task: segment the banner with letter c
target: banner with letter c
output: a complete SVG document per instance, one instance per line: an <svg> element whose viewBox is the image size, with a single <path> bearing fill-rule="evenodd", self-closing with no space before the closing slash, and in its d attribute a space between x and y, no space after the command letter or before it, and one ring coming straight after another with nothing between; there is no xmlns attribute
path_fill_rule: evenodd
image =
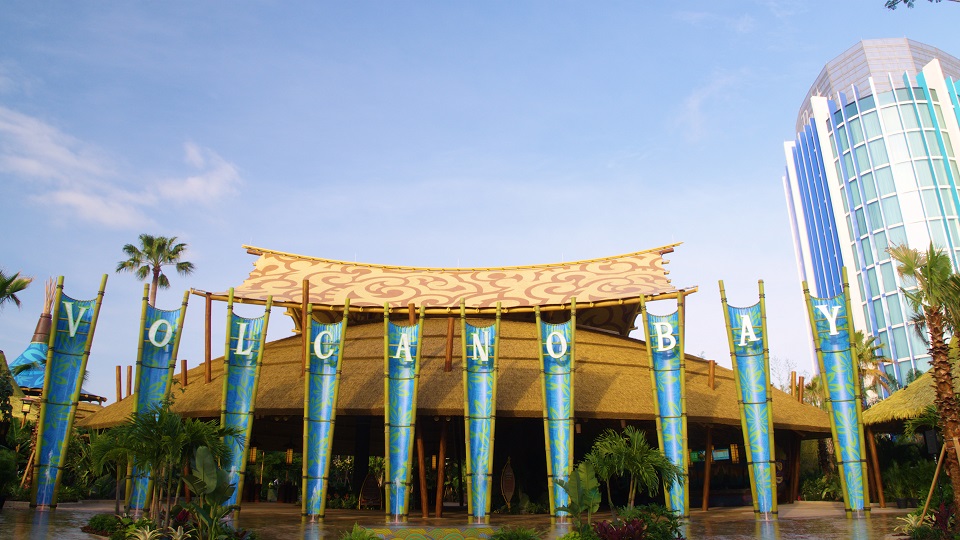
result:
<svg viewBox="0 0 960 540"><path fill-rule="evenodd" d="M568 513L557 508L569 505L569 497L556 481L568 481L573 468L574 379L576 308L575 299L571 299L571 318L567 322L556 324L542 322L539 306L535 307L542 375L543 416L547 463L549 503L552 519L568 517Z"/></svg>
<svg viewBox="0 0 960 540"><path fill-rule="evenodd" d="M107 279L104 274L96 299L84 301L73 299L63 293L63 276L58 277L52 317L52 330L49 337L35 454L31 505L38 507L55 507L65 459L81 390L81 386L93 339Z"/></svg>
<svg viewBox="0 0 960 540"><path fill-rule="evenodd" d="M641 312L651 372L654 402L657 413L657 427L659 448L671 462L680 468L683 474L677 482L665 487L667 508L680 516L687 516L689 512L688 442L685 391L684 320L684 291L679 291L677 298L678 309L671 314L660 316L651 314L647 311L645 303L641 297Z"/></svg>
<svg viewBox="0 0 960 540"><path fill-rule="evenodd" d="M777 514L774 432L772 414L772 402L767 334L765 326L765 302L763 282L759 281L759 300L757 304L743 308L728 306L722 279L719 284L732 362L734 369L746 455L755 512L759 514Z"/></svg>
<svg viewBox="0 0 960 540"><path fill-rule="evenodd" d="M832 430L835 451L847 513L870 510L867 474L864 430L861 418L862 406L859 366L853 355L853 330L846 268L842 268L843 294L830 298L818 298L811 296L807 283L803 281L803 288L820 371L821 383L825 389Z"/></svg>
<svg viewBox="0 0 960 540"><path fill-rule="evenodd" d="M305 340L305 353L309 361L304 384L304 433L302 495L302 515L315 516L322 520L325 514L332 446L335 424L337 401L340 378L342 351L345 338L349 313L349 299L344 303L343 316L339 322L326 324L315 321L312 316L313 304L307 304L307 312L310 323L309 340Z"/></svg>
<svg viewBox="0 0 960 540"><path fill-rule="evenodd" d="M189 295L189 290L184 293L183 300L180 308L175 310L160 310L149 304L148 297L150 285L145 283L136 369L134 413L142 413L161 405L169 394ZM150 481L149 472L131 464L128 468L127 493L127 512L145 509L150 503L148 497Z"/></svg>
<svg viewBox="0 0 960 540"><path fill-rule="evenodd" d="M238 316L233 311L234 289L230 288L228 296L227 313L226 348L224 357L221 423L222 428L234 428L243 434L239 437L231 435L224 436L224 442L231 450L231 459L222 465L227 472L230 483L237 488L225 504L234 505L240 500L243 487L254 414L262 356L272 304L272 296L268 296L263 316L249 319Z"/></svg>

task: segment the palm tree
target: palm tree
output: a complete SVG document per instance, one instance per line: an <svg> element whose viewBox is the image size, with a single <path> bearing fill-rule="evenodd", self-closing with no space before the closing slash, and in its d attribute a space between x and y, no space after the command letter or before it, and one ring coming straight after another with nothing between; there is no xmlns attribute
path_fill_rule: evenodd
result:
<svg viewBox="0 0 960 540"><path fill-rule="evenodd" d="M611 429L607 429L596 439L589 453L585 455L584 460L592 466L598 478L605 483L608 502L614 521L616 517L616 507L612 499L611 484L611 478L622 476L626 471L624 459L626 454L626 442L622 435Z"/></svg>
<svg viewBox="0 0 960 540"><path fill-rule="evenodd" d="M935 402L940 418L941 431L945 441L960 436L960 404L956 398L946 333L956 334L960 327L960 277L953 273L950 258L931 243L926 253L901 245L892 247L887 250L897 263L897 271L903 285L901 289L910 307L916 314L913 318L917 330L929 345L928 351L931 357L931 372L934 382ZM946 452L946 470L953 488L955 508L960 508L960 465L954 452ZM928 336L921 334L925 328Z"/></svg>
<svg viewBox="0 0 960 540"><path fill-rule="evenodd" d="M139 236L140 247L128 244L121 249L128 258L119 262L116 268L116 272L133 272L139 280L144 280L151 276L151 285L149 295L149 303L155 304L156 293L158 288L166 288L170 286L168 278L163 272L162 266L174 265L178 274L185 276L193 272L194 268L193 263L180 260L187 248L186 243L177 243L177 237L167 237L143 234Z"/></svg>
<svg viewBox="0 0 960 540"><path fill-rule="evenodd" d="M862 400L867 401L866 390L871 390L879 395L881 387L888 395L899 388L895 380L891 379L881 364L890 361L882 353L882 344L878 343L875 336L866 336L862 331L855 331L854 337L853 356L859 364Z"/></svg>
<svg viewBox="0 0 960 540"><path fill-rule="evenodd" d="M16 293L23 291L31 283L33 278L25 277L21 279L19 271L11 276L8 276L0 269L0 310L6 302L11 302L19 308L21 306L21 302Z"/></svg>
<svg viewBox="0 0 960 540"><path fill-rule="evenodd" d="M681 480L684 474L682 469L671 462L659 449L651 447L646 439L645 433L633 426L628 426L624 429L627 451L625 461L625 466L630 475L630 482L628 507L632 509L634 505L634 499L638 488L645 489L648 495L652 497L658 493L661 486L669 486Z"/></svg>

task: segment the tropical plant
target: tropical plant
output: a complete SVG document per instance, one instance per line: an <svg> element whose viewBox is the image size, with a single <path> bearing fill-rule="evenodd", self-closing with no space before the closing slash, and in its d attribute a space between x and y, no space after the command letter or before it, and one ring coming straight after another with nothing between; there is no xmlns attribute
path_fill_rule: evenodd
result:
<svg viewBox="0 0 960 540"><path fill-rule="evenodd" d="M19 308L22 303L16 294L27 288L34 278L25 277L21 278L19 272L8 276L0 269L0 310L6 303L11 302Z"/></svg>
<svg viewBox="0 0 960 540"><path fill-rule="evenodd" d="M572 516L577 529L590 526L592 519L592 514L598 510L601 498L599 490L599 483L590 462L582 461L569 477L568 480L557 479L556 483L568 494L568 504L557 507L557 510L566 512ZM586 513L586 521L582 521L582 514Z"/></svg>
<svg viewBox="0 0 960 540"><path fill-rule="evenodd" d="M646 491L651 497L657 494L663 485L671 485L682 478L684 472L671 462L659 449L651 447L647 441L644 432L633 426L627 426L621 435L611 429L606 431L597 439L586 460L596 469L607 475L608 498L610 497L609 482L610 476L629 475L628 508L633 508L638 489Z"/></svg>
<svg viewBox="0 0 960 540"><path fill-rule="evenodd" d="M17 477L17 454L12 450L0 447L0 498L5 498L12 490L16 483Z"/></svg>
<svg viewBox="0 0 960 540"><path fill-rule="evenodd" d="M935 403L939 414L941 428L945 441L960 436L960 404L957 400L946 338L947 333L954 334L960 326L960 276L954 275L950 258L931 243L926 253L900 245L887 249L897 265L897 271L903 285L901 289L912 311L917 314L912 318L917 330L929 345L928 351L931 357L930 371L934 381ZM946 456L946 472L951 481L954 495L954 508L960 508L960 464L955 453L948 452ZM922 335L924 328L929 336Z"/></svg>
<svg viewBox="0 0 960 540"><path fill-rule="evenodd" d="M122 488L127 466L131 457L130 442L125 439L130 430L119 428L104 430L92 443L90 451L93 469L97 474L112 473L116 478L115 498L115 513L120 514Z"/></svg>
<svg viewBox="0 0 960 540"><path fill-rule="evenodd" d="M611 478L621 476L626 472L625 459L626 452L620 449L626 445L622 435L611 429L607 429L596 439L592 448L584 457L584 461L592 466L598 479L604 482L609 506L614 520L617 516L616 507L612 499Z"/></svg>
<svg viewBox="0 0 960 540"><path fill-rule="evenodd" d="M861 390L861 395L864 401L868 401L867 390L872 390L876 396L873 401L879 399L881 389L889 395L898 388L896 380L890 377L883 367L883 363L890 362L883 354L883 346L877 340L876 336L868 336L859 330L854 332L853 356L859 365Z"/></svg>
<svg viewBox="0 0 960 540"><path fill-rule="evenodd" d="M927 526L932 525L933 521L933 517L928 514L921 514L911 513L896 519L900 522L894 529L894 532L902 533L907 535L911 535L915 529L926 525Z"/></svg>
<svg viewBox="0 0 960 540"><path fill-rule="evenodd" d="M139 238L140 247L130 244L125 244L122 249L127 258L117 264L116 272L133 272L140 281L151 278L149 301L154 306L157 288L168 288L170 284L168 278L163 272L163 266L173 265L177 273L183 276L189 275L194 269L193 263L180 260L187 248L186 243L177 243L177 237L166 237L141 234Z"/></svg>
<svg viewBox="0 0 960 540"><path fill-rule="evenodd" d="M200 540L218 540L231 529L223 521L229 513L239 508L239 506L224 504L233 496L237 486L230 484L228 472L219 468L212 452L207 447L203 446L196 450L192 473L184 478L184 481L197 498L197 502L185 503L184 508L190 513L193 518Z"/></svg>
<svg viewBox="0 0 960 540"><path fill-rule="evenodd" d="M377 535L354 522L352 529L348 531L344 531L339 537L339 540L375 540L379 538Z"/></svg>
<svg viewBox="0 0 960 540"><path fill-rule="evenodd" d="M490 536L490 540L538 540L544 537L544 532L535 528L528 528L521 526L505 526L495 532Z"/></svg>
<svg viewBox="0 0 960 540"><path fill-rule="evenodd" d="M645 538L657 540L666 540L682 538L680 517L678 513L671 511L662 505L656 504L638 506L632 509L625 508L620 511L622 521L638 520L644 524Z"/></svg>

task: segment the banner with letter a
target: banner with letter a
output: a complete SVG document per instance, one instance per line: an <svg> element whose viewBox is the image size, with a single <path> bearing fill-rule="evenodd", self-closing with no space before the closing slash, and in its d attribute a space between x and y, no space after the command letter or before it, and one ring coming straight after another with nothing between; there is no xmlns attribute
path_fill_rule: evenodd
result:
<svg viewBox="0 0 960 540"><path fill-rule="evenodd" d="M55 507L57 503L57 494L81 390L82 383L107 280L104 274L96 299L86 301L76 300L63 293L63 276L58 277L52 319L53 329L49 337L34 463L31 505L38 507Z"/></svg>
<svg viewBox="0 0 960 540"><path fill-rule="evenodd" d="M183 300L180 308L175 310L161 310L150 305L148 300L149 284L145 284L144 291L137 361L136 365L134 413L145 413L160 406L169 395L181 335L181 331L189 296L189 291L184 293ZM150 503L148 497L150 480L148 471L132 465L128 468L127 493L127 512L145 509Z"/></svg>
<svg viewBox="0 0 960 540"><path fill-rule="evenodd" d="M849 288L845 267L842 271L843 294L830 298L818 298L811 296L807 283L802 283L820 369L821 383L825 389L837 462L844 496L846 513L870 511L864 431L861 416L862 405L859 366L852 353L854 332L849 299Z"/></svg>
<svg viewBox="0 0 960 540"><path fill-rule="evenodd" d="M488 523L491 503L493 452L495 425L498 356L499 350L500 303L498 302L494 324L482 327L474 326L466 321L465 305L461 302L461 337L464 369L463 374L465 399L464 406L466 442L466 462L468 485L468 519L473 523Z"/></svg>
<svg viewBox="0 0 960 540"><path fill-rule="evenodd" d="M772 415L772 402L767 334L765 326L765 300L763 282L759 282L759 302L749 307L734 307L728 305L722 279L719 285L737 391L748 469L755 513L767 515L777 513L774 433Z"/></svg>
<svg viewBox="0 0 960 540"><path fill-rule="evenodd" d="M681 469L683 475L670 486L665 486L666 503L670 510L680 516L687 516L689 512L688 442L685 391L684 320L684 291L679 291L677 299L678 310L668 315L661 316L649 314L641 297L641 312L647 343L648 358L650 363L654 402L657 413L657 427L659 448L670 461Z"/></svg>
<svg viewBox="0 0 960 540"><path fill-rule="evenodd" d="M325 324L314 321L312 304L307 305L307 319L310 323L309 331L305 332L305 354L309 360L304 385L304 433L302 493L302 515L324 519L329 479L330 463L335 423L342 353L349 313L349 299L345 302L342 319L338 322Z"/></svg>
<svg viewBox="0 0 960 540"><path fill-rule="evenodd" d="M385 482L386 496L386 513L390 522L406 522L409 506L409 498L420 364L420 353L419 340L422 333L424 307L421 306L417 323L405 326L396 325L389 320L389 305L384 305L384 328L385 416L386 478Z"/></svg>
<svg viewBox="0 0 960 540"><path fill-rule="evenodd" d="M556 481L568 481L573 467L574 380L576 307L575 299L571 299L571 318L567 322L556 324L542 322L539 306L535 307L542 375L543 417L547 461L548 487L551 519L569 517L567 512L557 509L569 505L569 496Z"/></svg>
<svg viewBox="0 0 960 540"><path fill-rule="evenodd" d="M224 442L231 450L230 460L221 465L227 472L230 484L236 486L236 490L224 504L229 505L237 504L243 489L245 471L247 462L263 350L273 298L268 296L263 317L249 318L238 317L233 311L233 288L228 294L226 341L224 360L221 423L222 428L233 428L239 432L239 436L230 435L224 436Z"/></svg>

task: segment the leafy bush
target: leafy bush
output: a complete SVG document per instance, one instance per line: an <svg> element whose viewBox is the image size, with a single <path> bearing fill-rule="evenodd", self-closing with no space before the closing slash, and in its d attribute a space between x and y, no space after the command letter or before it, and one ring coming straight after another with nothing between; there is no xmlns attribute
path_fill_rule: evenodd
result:
<svg viewBox="0 0 960 540"><path fill-rule="evenodd" d="M839 477L835 474L831 474L824 476L818 472L815 476L809 476L802 481L801 486L801 496L803 500L810 501L842 501L842 491Z"/></svg>
<svg viewBox="0 0 960 540"><path fill-rule="evenodd" d="M79 502L83 497L81 491L73 486L61 485L57 496L57 501L62 503L65 502Z"/></svg>
<svg viewBox="0 0 960 540"><path fill-rule="evenodd" d="M544 532L538 529L519 526L512 527L506 526L495 532L490 538L492 540L538 540L543 538Z"/></svg>
<svg viewBox="0 0 960 540"><path fill-rule="evenodd" d="M350 531L346 531L339 536L339 540L375 540L379 538L373 533L355 523Z"/></svg>
<svg viewBox="0 0 960 540"><path fill-rule="evenodd" d="M8 494L13 487L17 484L17 454L11 450L0 447L0 496L4 496Z"/></svg>
<svg viewBox="0 0 960 540"><path fill-rule="evenodd" d="M644 524L647 536L644 537L656 540L664 540L682 538L680 528L681 524L679 516L662 505L653 504L631 508L618 508L618 515L620 519L625 521L638 520Z"/></svg>
<svg viewBox="0 0 960 540"><path fill-rule="evenodd" d="M96 514L88 520L87 524L81 531L92 534L96 534L102 536L109 536L121 527L121 520L119 516L112 514Z"/></svg>

